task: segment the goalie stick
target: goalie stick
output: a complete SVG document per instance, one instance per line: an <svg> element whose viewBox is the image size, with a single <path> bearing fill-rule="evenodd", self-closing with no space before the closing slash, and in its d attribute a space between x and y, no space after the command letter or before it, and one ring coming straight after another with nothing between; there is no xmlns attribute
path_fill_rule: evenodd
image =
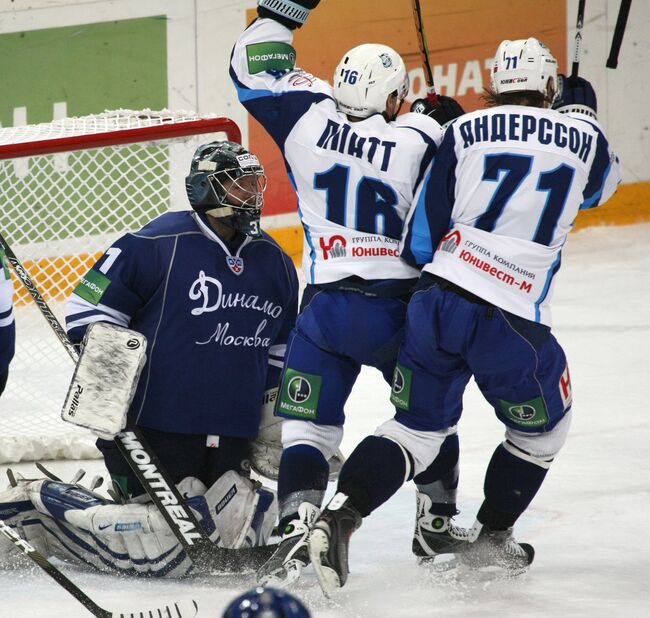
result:
<svg viewBox="0 0 650 618"><path fill-rule="evenodd" d="M438 99L434 85L432 69L430 63L428 47L425 30L424 29L421 9L419 0L412 0L413 17L415 24L420 55L425 77L425 81L427 85L427 100L435 107L438 103Z"/></svg>
<svg viewBox="0 0 650 618"><path fill-rule="evenodd" d="M275 545L237 549L218 548L210 539L191 509L187 507L175 484L149 445L138 427L128 418L126 428L115 437L115 444L145 490L196 567L206 571L239 572L246 570L257 570L275 551ZM27 290L52 329L72 359L76 364L79 353L68 337L62 326L1 233L0 242L4 247L7 258L21 282Z"/></svg>
<svg viewBox="0 0 650 618"><path fill-rule="evenodd" d="M16 531L0 519L0 533L12 542L20 551L34 562L94 615L99 618L153 618L165 616L177 618L194 618L198 611L198 604L193 600L181 604L177 603L149 610L126 613L115 613L101 607L89 597L29 543L20 537Z"/></svg>

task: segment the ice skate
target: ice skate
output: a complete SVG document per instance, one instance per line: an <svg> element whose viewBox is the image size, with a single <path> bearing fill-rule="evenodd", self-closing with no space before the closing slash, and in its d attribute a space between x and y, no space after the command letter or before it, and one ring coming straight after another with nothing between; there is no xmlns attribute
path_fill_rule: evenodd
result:
<svg viewBox="0 0 650 618"><path fill-rule="evenodd" d="M284 529L278 548L265 564L258 570L257 577L258 583L263 586L285 587L299 579L303 568L309 564L308 539L312 525L320 513L320 509L311 503L304 502L299 505L298 513L299 517L287 523Z"/></svg>
<svg viewBox="0 0 650 618"><path fill-rule="evenodd" d="M347 496L341 493L337 493L323 512L314 525L309 540L309 554L322 590L325 596L329 598L336 589L342 587L346 582L349 574L348 559L348 547L350 538L353 532L360 527L362 519L361 514L350 504Z"/></svg>
<svg viewBox="0 0 650 618"><path fill-rule="evenodd" d="M476 522L470 531L471 540L459 554L460 561L465 565L473 569L492 570L500 570L509 575L518 575L524 573L532 562L534 557L534 550L532 546L526 543L517 543L512 536L512 528L505 530L491 530L478 522Z"/></svg>
<svg viewBox="0 0 650 618"><path fill-rule="evenodd" d="M469 541L469 530L455 525L450 516L437 515L430 512L431 502L430 497L418 491L417 496L417 510L415 527L412 545L412 550L420 564L432 564L435 560L437 565L443 565L443 560L436 560L437 556L445 555L449 556L444 563L448 568L458 563L453 555L461 551Z"/></svg>

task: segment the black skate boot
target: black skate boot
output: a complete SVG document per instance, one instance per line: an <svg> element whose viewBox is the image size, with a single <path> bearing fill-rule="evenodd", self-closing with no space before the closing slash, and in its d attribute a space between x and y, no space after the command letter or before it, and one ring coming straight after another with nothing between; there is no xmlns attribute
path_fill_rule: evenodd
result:
<svg viewBox="0 0 650 618"><path fill-rule="evenodd" d="M429 511L432 503L430 497L423 493L417 491L417 508L415 528L412 544L412 550L420 564L431 564L439 555L448 554L455 554L461 551L469 541L469 530L458 526L454 524L451 517L433 514Z"/></svg>
<svg viewBox="0 0 650 618"><path fill-rule="evenodd" d="M312 525L320 513L320 509L309 502L302 502L298 509L299 518L292 520L286 524L278 548L264 565L257 571L257 583L262 586L285 587L299 579L303 568L309 564L308 539Z"/></svg>
<svg viewBox="0 0 650 618"><path fill-rule="evenodd" d="M477 521L470 531L470 541L459 555L461 562L473 569L498 569L509 575L518 575L524 573L532 562L534 557L534 548L529 544L516 542L512 535L512 528L505 530L491 530Z"/></svg>
<svg viewBox="0 0 650 618"><path fill-rule="evenodd" d="M350 504L347 496L341 493L337 493L317 520L313 527L309 540L309 554L321 587L325 596L329 598L334 591L345 584L349 574L348 561L348 547L350 538L353 532L360 527L362 520L360 513Z"/></svg>

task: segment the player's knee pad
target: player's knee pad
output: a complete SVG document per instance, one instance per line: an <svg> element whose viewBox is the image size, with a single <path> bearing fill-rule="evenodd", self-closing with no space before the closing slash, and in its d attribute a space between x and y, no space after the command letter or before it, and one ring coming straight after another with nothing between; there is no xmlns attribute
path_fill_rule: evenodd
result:
<svg viewBox="0 0 650 618"><path fill-rule="evenodd" d="M375 435L393 440L403 448L409 454L413 461L413 476L417 475L426 470L439 453L442 444L448 435L456 433L456 426L437 431L423 431L411 429L393 418L376 428Z"/></svg>
<svg viewBox="0 0 650 618"><path fill-rule="evenodd" d="M572 418L572 413L570 409L551 431L540 433L528 433L515 430L509 427L506 430L506 439L503 444L505 449L513 455L547 469L561 449L566 441Z"/></svg>
<svg viewBox="0 0 650 618"><path fill-rule="evenodd" d="M326 460L330 460L335 455L343 437L343 427L332 425L321 425L308 421L292 420L288 419L284 421L282 429L282 444L284 449L300 444L306 444L315 448L321 452Z"/></svg>

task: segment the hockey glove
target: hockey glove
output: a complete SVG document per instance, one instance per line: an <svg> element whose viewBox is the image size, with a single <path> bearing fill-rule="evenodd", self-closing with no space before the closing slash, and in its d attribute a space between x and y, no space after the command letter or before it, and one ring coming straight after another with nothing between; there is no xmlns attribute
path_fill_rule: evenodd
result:
<svg viewBox="0 0 650 618"><path fill-rule="evenodd" d="M291 30L299 28L305 23L310 11L318 5L321 0L258 0L258 5L257 12L259 17L270 18L280 23Z"/></svg>
<svg viewBox="0 0 650 618"><path fill-rule="evenodd" d="M571 78L560 74L558 77L558 94L552 106L552 108L562 113L582 113L592 118L596 119L597 105L597 100L595 92L591 84L586 79L579 77Z"/></svg>
<svg viewBox="0 0 650 618"><path fill-rule="evenodd" d="M427 99L423 98L414 100L411 106L411 112L423 114L431 117L437 121L440 125L444 127L458 117L465 113L463 109L457 101L451 97L441 95L437 95L438 103L435 107Z"/></svg>

